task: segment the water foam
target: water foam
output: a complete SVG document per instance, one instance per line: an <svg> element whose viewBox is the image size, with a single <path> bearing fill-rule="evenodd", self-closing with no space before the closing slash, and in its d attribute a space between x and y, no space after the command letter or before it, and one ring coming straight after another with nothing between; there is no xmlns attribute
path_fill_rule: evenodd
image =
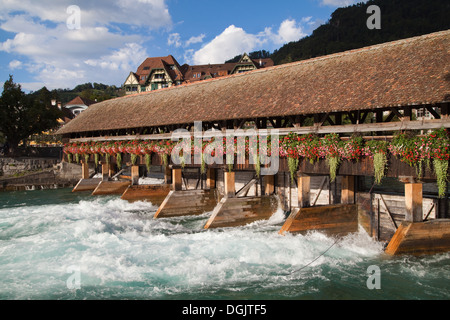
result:
<svg viewBox="0 0 450 320"><path fill-rule="evenodd" d="M0 209L0 251L2 258L0 262L0 298L21 299L138 298L198 298L261 297L266 298L319 297L332 288L347 283L347 288L365 291L366 270L368 265L378 263L397 274L408 273L408 277L419 276L426 282L428 276L422 272L430 266L448 262L450 257L443 257L423 265L412 260L405 264L414 267L402 271L402 263L382 259L382 245L372 240L363 229L338 240L314 231L305 235L278 235L280 225L284 220L284 213L279 209L269 221L259 221L243 227L206 230L202 228L211 213L199 216L168 219L152 219L156 207L147 202L128 203L115 197L98 197L73 202ZM72 266L79 267L81 275L81 289L76 292L67 288L68 270Z"/></svg>

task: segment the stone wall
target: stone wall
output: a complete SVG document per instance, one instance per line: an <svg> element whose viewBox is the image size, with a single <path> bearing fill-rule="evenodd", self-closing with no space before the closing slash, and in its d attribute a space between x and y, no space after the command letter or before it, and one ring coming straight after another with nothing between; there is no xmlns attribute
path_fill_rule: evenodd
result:
<svg viewBox="0 0 450 320"><path fill-rule="evenodd" d="M57 159L47 158L0 158L0 169L2 174L0 177L0 191L56 188L74 186L81 178L81 164L70 164L65 162L61 162Z"/></svg>
<svg viewBox="0 0 450 320"><path fill-rule="evenodd" d="M9 177L26 172L45 170L51 168L58 163L58 159L54 158L16 158L0 157L0 176L5 177Z"/></svg>

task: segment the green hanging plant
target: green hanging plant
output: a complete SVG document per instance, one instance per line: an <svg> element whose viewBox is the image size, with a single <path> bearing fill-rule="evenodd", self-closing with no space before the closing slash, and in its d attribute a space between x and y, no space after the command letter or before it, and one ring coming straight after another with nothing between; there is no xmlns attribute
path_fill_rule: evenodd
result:
<svg viewBox="0 0 450 320"><path fill-rule="evenodd" d="M385 171L387 163L387 158L386 153L380 152L376 152L373 157L374 171L375 183L379 185L384 177L385 175Z"/></svg>
<svg viewBox="0 0 450 320"><path fill-rule="evenodd" d="M334 182L334 179L335 181L337 175L337 171L339 167L340 163L340 159L338 156L334 156L332 157L328 157L327 156L326 161L330 169L330 182Z"/></svg>
<svg viewBox="0 0 450 320"><path fill-rule="evenodd" d="M447 188L447 175L449 163L449 161L436 158L434 158L433 161L434 170L437 177L438 193L439 198L444 198Z"/></svg>
<svg viewBox="0 0 450 320"><path fill-rule="evenodd" d="M180 158L180 164L182 168L183 169L184 169L186 164L186 160L184 154L183 152L183 154Z"/></svg>
<svg viewBox="0 0 450 320"><path fill-rule="evenodd" d="M299 163L299 159L290 157L288 157L288 164L291 180L292 181L294 181L295 174L297 170Z"/></svg>
<svg viewBox="0 0 450 320"><path fill-rule="evenodd" d="M80 161L80 156L77 152L75 155L76 164L77 163L81 162Z"/></svg>
<svg viewBox="0 0 450 320"><path fill-rule="evenodd" d="M162 162L165 168L168 164L168 155L165 153L164 152L161 156Z"/></svg>
<svg viewBox="0 0 450 320"><path fill-rule="evenodd" d="M433 162L434 172L437 178L438 192L439 198L444 198L447 188L447 184L448 180L447 178L450 156L450 133L444 128L438 129L440 130L435 130L428 135L429 139L431 142L431 154L433 158Z"/></svg>
<svg viewBox="0 0 450 320"><path fill-rule="evenodd" d="M200 170L201 174L205 174L206 172L206 165L204 155L202 151L201 156L201 166Z"/></svg>
<svg viewBox="0 0 450 320"><path fill-rule="evenodd" d="M120 152L116 154L116 160L117 166L119 170L122 168L122 152L121 154Z"/></svg>
<svg viewBox="0 0 450 320"><path fill-rule="evenodd" d="M110 163L110 159L111 155L109 153L105 153L104 155L106 163L109 164Z"/></svg>
<svg viewBox="0 0 450 320"><path fill-rule="evenodd" d="M149 153L145 154L145 162L147 170L148 171L150 171L151 165L151 154L147 154Z"/></svg>
<svg viewBox="0 0 450 320"><path fill-rule="evenodd" d="M132 165L135 165L136 164L138 155L134 154L131 154L131 161Z"/></svg>
<svg viewBox="0 0 450 320"><path fill-rule="evenodd" d="M87 163L88 163L90 155L88 154L84 154L84 162Z"/></svg>
<svg viewBox="0 0 450 320"><path fill-rule="evenodd" d="M255 170L257 178L261 177L260 176L261 168L260 158L258 154L257 154L253 156L255 165Z"/></svg>
<svg viewBox="0 0 450 320"><path fill-rule="evenodd" d="M374 173L375 183L379 185L384 177L387 166L387 155L388 143L385 141L379 141L373 140L367 142L367 151L369 156L373 157Z"/></svg>
<svg viewBox="0 0 450 320"><path fill-rule="evenodd" d="M68 153L67 156L68 162L69 164L72 163L73 159L73 157L71 153Z"/></svg>
<svg viewBox="0 0 450 320"><path fill-rule="evenodd" d="M99 154L97 153L94 154L94 160L95 166L97 169L99 162Z"/></svg>
<svg viewBox="0 0 450 320"><path fill-rule="evenodd" d="M234 163L233 162L235 161L232 161L232 157L233 155L227 153L226 158L227 165L228 169L228 172L232 172L233 167Z"/></svg>
<svg viewBox="0 0 450 320"><path fill-rule="evenodd" d="M339 150L343 148L343 143L340 139L338 134L327 134L322 140L322 145L326 153L326 161L329 167L330 171L330 182L332 182L336 179L337 173L341 160Z"/></svg>

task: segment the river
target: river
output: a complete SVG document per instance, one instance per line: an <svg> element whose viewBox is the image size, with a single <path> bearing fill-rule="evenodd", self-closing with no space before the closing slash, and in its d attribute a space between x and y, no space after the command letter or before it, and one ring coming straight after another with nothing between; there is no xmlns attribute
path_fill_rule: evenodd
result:
<svg viewBox="0 0 450 320"><path fill-rule="evenodd" d="M189 299L228 300L353 299L419 299L448 300L450 296L450 253L421 257L390 257L384 254L383 245L370 238L363 230L339 239L335 239L316 232L305 235L278 235L285 216L280 210L268 221L256 222L243 227L208 230L202 230L211 213L196 216L164 219L152 219L157 207L147 202L128 203L115 196L94 197L87 193L71 193L70 189L0 192L0 300L81 300L118 299L185 300ZM370 273L374 266L380 270L379 274ZM377 282L379 287L368 288Z"/></svg>

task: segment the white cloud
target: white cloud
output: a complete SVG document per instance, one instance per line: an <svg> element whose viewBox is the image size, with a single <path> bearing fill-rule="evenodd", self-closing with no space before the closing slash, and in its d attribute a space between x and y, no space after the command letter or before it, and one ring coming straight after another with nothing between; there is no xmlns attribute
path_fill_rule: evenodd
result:
<svg viewBox="0 0 450 320"><path fill-rule="evenodd" d="M271 28L266 28L264 32L271 40L274 44L281 45L293 41L297 41L303 37L307 35L303 30L301 24L292 19L287 19L282 22L277 32L279 33L273 34ZM307 18L306 20L301 22L308 22Z"/></svg>
<svg viewBox="0 0 450 320"><path fill-rule="evenodd" d="M250 52L261 49L270 50L274 47L278 48L279 46L292 41L296 41L307 35L304 30L303 24L311 24L311 17L307 17L298 22L293 19L286 19L280 25L276 33L273 32L271 27L267 27L261 32L257 34L253 34L247 33L244 29L231 25L220 34L193 54L189 52L190 60L187 60L188 63L202 64L213 63L222 63L227 60L245 52Z"/></svg>
<svg viewBox="0 0 450 320"><path fill-rule="evenodd" d="M178 33L173 33L169 35L167 43L169 46L173 45L178 48L179 47L182 45L181 40L180 34Z"/></svg>
<svg viewBox="0 0 450 320"><path fill-rule="evenodd" d="M100 25L108 25L112 23L124 23L128 25L145 26L151 28L158 28L172 25L171 17L166 4L164 0L98 0L94 1L88 0L79 0L75 3L81 10L81 27ZM0 0L0 5L3 14L9 14L15 12L24 12L45 21L49 21L57 23L65 23L69 17L66 10L70 6L74 4L74 0L60 0L56 1L52 0Z"/></svg>
<svg viewBox="0 0 450 320"><path fill-rule="evenodd" d="M198 36L193 36L188 40L186 41L185 46L187 47L191 45L192 44L201 43L206 35L205 34L201 34Z"/></svg>
<svg viewBox="0 0 450 320"><path fill-rule="evenodd" d="M167 44L170 46L174 46L177 48L181 47L181 46L185 47L189 47L190 45L203 42L204 37L206 36L205 34L201 34L198 36L193 36L190 38L183 44L181 37L179 33L173 33L168 36Z"/></svg>
<svg viewBox="0 0 450 320"><path fill-rule="evenodd" d="M77 4L81 10L81 28L77 30L70 30L65 21L70 17L66 10L74 0L36 0L0 0L0 29L14 34L13 36L0 43L0 50L13 55L16 61L21 61L21 65L13 61L9 64L11 68L24 67L36 80L22 86L34 90L39 83L50 88L68 88L84 82L101 82L109 84L121 84L130 71L135 69L147 55L142 43L143 33L148 34L154 28L169 28L172 24L170 15L164 0L99 0L95 1L79 0Z"/></svg>
<svg viewBox="0 0 450 320"><path fill-rule="evenodd" d="M222 33L214 38L214 39L199 50L194 53L193 58L193 62L196 64L221 63L228 59L244 52L249 52L260 46L268 40L258 35L249 34L242 29L233 25L228 26Z"/></svg>
<svg viewBox="0 0 450 320"><path fill-rule="evenodd" d="M140 45L136 43L127 43L124 47L120 49L115 51L109 55L103 56L99 59L91 59L84 61L87 65L96 67L98 66L103 69L115 70L124 71L124 72L129 71L136 65L142 62L148 55L145 48Z"/></svg>
<svg viewBox="0 0 450 320"><path fill-rule="evenodd" d="M9 63L9 68L13 70L16 69L20 69L22 66L22 62L17 60L14 60Z"/></svg>

